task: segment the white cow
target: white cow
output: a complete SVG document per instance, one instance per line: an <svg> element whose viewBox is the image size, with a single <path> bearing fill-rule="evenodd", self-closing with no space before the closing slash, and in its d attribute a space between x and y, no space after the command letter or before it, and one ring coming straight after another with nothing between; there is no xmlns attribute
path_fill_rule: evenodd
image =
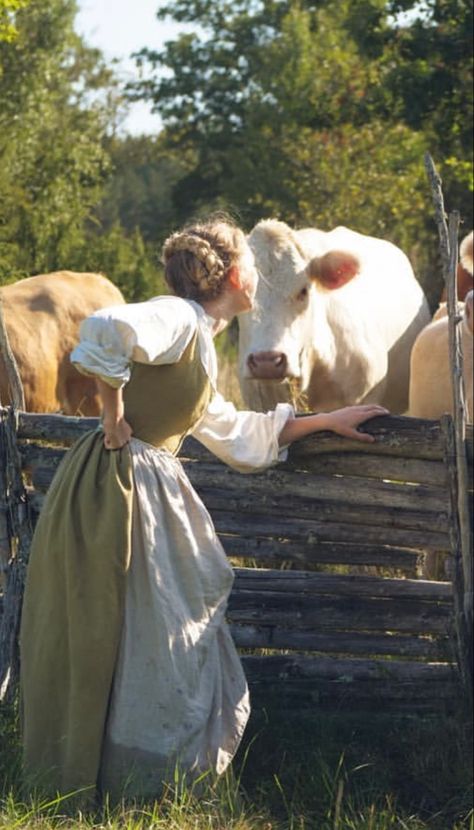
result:
<svg viewBox="0 0 474 830"><path fill-rule="evenodd" d="M277 220L266 220L257 224L248 238L260 277L254 310L239 317L239 369L242 391L247 406L257 410L271 409L279 401L292 400L295 387L306 395L309 407L316 412L362 402L377 402L395 412L405 412L408 403L409 361L412 345L418 333L430 320L428 305L405 254L393 244L340 227L328 232L310 229L295 231Z"/></svg>

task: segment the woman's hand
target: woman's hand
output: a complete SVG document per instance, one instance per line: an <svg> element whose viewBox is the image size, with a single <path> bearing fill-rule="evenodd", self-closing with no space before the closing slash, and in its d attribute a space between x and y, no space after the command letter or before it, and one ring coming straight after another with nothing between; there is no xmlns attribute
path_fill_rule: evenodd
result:
<svg viewBox="0 0 474 830"><path fill-rule="evenodd" d="M326 424L325 428L345 437L364 442L371 443L375 441L375 437L366 433L359 432L357 428L362 423L372 418L384 415L388 415L389 411L383 406L375 405L359 405L347 407L325 414Z"/></svg>
<svg viewBox="0 0 474 830"><path fill-rule="evenodd" d="M104 440L104 445L106 449L111 450L120 449L129 441L132 436L132 430L126 419L122 417L117 421L114 420L110 421L103 420Z"/></svg>
<svg viewBox="0 0 474 830"><path fill-rule="evenodd" d="M328 430L349 438L368 443L373 443L376 439L368 434L359 432L357 428L360 424L372 418L390 414L385 407L375 405L359 405L347 407L327 413L323 413L288 419L279 436L279 445L284 446L315 432Z"/></svg>

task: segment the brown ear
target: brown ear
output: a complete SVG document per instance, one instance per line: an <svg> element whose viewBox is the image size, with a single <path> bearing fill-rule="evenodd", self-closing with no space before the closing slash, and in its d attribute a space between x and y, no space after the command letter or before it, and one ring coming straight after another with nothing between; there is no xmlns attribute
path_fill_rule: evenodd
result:
<svg viewBox="0 0 474 830"><path fill-rule="evenodd" d="M359 260L354 254L344 251L333 250L320 257L316 257L311 260L306 269L309 279L316 281L327 289L332 290L342 287L356 276L360 271L361 266Z"/></svg>

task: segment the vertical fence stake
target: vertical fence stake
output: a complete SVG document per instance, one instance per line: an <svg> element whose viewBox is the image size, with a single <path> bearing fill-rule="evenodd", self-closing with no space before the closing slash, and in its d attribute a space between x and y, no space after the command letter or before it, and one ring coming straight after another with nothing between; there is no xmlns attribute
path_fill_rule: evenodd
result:
<svg viewBox="0 0 474 830"><path fill-rule="evenodd" d="M427 153L425 157L425 164L431 184L439 236L444 278L447 292L449 343L449 355L452 381L453 427L444 430L448 443L446 448L448 472L453 479L453 463L455 467L455 482L451 481L452 522L457 526L451 534L455 564L459 574L453 583L456 598L458 637L462 675L471 700L473 693L473 572L472 531L469 507L468 484L469 479L468 470L466 432L467 419L465 402L462 349L457 298L457 283L458 235L460 219L459 212L453 211L449 217L449 228L446 222L442 184L431 156Z"/></svg>
<svg viewBox="0 0 474 830"><path fill-rule="evenodd" d="M17 442L17 410L25 408L23 388L17 365L9 343L3 316L0 293L0 351L4 360L13 406L2 410L0 401L0 463L2 467L0 478L0 526L2 561L4 592L3 612L0 622L0 700L10 700L14 697L18 683L19 666L18 638L26 568L32 536L26 492L23 481L21 460Z"/></svg>

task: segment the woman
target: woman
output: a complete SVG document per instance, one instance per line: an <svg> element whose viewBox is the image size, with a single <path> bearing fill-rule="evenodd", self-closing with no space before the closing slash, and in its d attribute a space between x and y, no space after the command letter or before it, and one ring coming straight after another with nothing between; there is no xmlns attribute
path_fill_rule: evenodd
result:
<svg viewBox="0 0 474 830"><path fill-rule="evenodd" d="M223 221L210 221L173 234L163 246L166 279L175 296L99 311L83 322L80 343L71 356L80 371L95 376L103 403L103 431L88 434L68 453L49 491L37 528L30 558L21 633L24 758L27 775L48 791L68 792L82 790L157 796L164 781L172 780L177 766L190 780L208 769L223 773L238 747L249 713L248 692L241 665L223 618L233 576L207 511L192 488L176 456L184 436L191 433L225 462L244 472L264 468L277 461L291 441L318 430L331 430L362 441L374 440L356 430L361 421L387 412L380 406L362 406L294 419L292 407L282 403L271 413L238 412L216 392L217 363L212 339L236 315L253 307L257 278L252 255L240 230Z"/></svg>

